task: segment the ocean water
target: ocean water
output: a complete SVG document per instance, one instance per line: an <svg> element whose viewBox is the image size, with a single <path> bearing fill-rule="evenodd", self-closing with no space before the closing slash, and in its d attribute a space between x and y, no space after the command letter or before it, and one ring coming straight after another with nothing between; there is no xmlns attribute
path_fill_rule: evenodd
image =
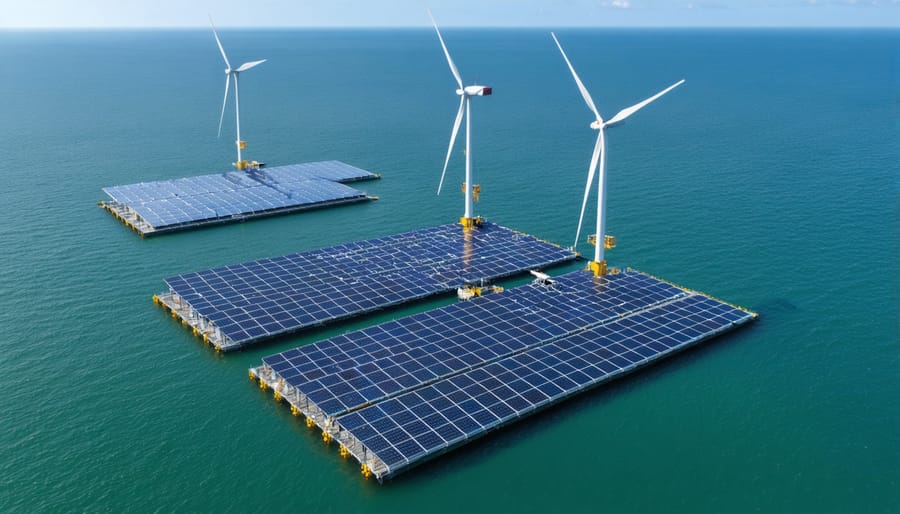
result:
<svg viewBox="0 0 900 514"><path fill-rule="evenodd" d="M620 242L608 259L757 310L759 322L633 376L561 404L381 485L362 479L357 468L247 380L246 371L265 355L454 300L444 297L229 355L216 356L150 302L164 276L454 221L462 214L462 198L455 186L435 194L457 101L454 82L432 31L220 31L233 64L268 57L269 61L242 76L242 132L250 147L245 155L274 165L334 158L383 174L382 180L359 185L380 201L140 240L96 205L104 186L224 171L234 159L232 118L227 114L221 140L215 136L223 86L222 63L208 31L0 31L0 173L0 511L597 512L890 512L900 504L900 270L898 266L900 31L568 30L558 36L605 117L684 77L688 82L608 133L609 230ZM446 30L444 36L465 80L494 86L494 96L473 103L473 161L483 193L475 211L493 221L566 245L572 243L593 140L592 120L547 30ZM461 146L448 172L448 185L462 182Z"/></svg>

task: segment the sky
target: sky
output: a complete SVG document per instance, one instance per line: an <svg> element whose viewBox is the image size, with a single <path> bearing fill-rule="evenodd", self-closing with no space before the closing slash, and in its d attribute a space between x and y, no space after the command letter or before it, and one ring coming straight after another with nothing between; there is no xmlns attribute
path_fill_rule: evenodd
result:
<svg viewBox="0 0 900 514"><path fill-rule="evenodd" d="M430 7L441 26L452 27L828 27L900 27L900 0L4 0L0 15L0 29L39 28L172 28L207 27L207 14L211 14L219 27L314 27L318 28L357 27L428 27L430 22L425 12L426 4Z"/></svg>

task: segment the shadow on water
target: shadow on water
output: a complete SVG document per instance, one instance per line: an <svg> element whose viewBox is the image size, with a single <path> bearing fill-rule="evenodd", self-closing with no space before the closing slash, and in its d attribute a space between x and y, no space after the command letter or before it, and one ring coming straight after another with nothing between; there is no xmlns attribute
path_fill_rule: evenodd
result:
<svg viewBox="0 0 900 514"><path fill-rule="evenodd" d="M783 316L792 315L800 308L797 305L784 298L772 298L763 300L756 308L756 311L760 313L765 313L767 317L779 318Z"/></svg>

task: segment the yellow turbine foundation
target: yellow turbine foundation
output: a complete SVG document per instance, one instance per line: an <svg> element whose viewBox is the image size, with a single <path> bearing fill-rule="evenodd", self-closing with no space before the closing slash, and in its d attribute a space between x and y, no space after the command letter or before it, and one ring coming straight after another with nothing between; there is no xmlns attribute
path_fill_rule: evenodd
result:
<svg viewBox="0 0 900 514"><path fill-rule="evenodd" d="M608 274L607 262L605 260L599 262L595 261L591 261L588 266L588 269L592 271L595 276L600 276Z"/></svg>

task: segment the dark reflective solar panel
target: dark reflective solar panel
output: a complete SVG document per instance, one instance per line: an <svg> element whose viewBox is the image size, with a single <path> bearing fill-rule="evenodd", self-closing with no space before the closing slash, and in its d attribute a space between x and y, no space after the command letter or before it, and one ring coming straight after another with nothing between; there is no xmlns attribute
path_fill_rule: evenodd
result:
<svg viewBox="0 0 900 514"><path fill-rule="evenodd" d="M371 240L358 242L165 278L171 294L192 307L196 314L214 325L226 340L220 347L226 350L314 325L326 323L439 293L453 290L469 282L497 278L574 259L573 252L486 221L483 226L465 233L457 223ZM440 341L442 345L448 331L435 329L442 321L425 313L416 319L418 326L408 323L404 331L397 325L372 330L365 336L377 341L391 340L393 344L403 343L420 350L419 356L439 375L461 367L457 360L452 367L438 361L424 345ZM471 350L480 353L473 358L490 357L493 353L477 343ZM388 356L392 352L386 349L380 354L369 352L376 357ZM502 261L490 256L491 252L505 256ZM301 314L292 306L303 306ZM350 358L360 354L356 348ZM357 339L352 346L361 346Z"/></svg>
<svg viewBox="0 0 900 514"><path fill-rule="evenodd" d="M391 475L430 455L474 437L657 358L752 319L753 315L715 300L676 287L634 271L597 279L580 271L557 277L554 287L533 284L512 289L487 300L456 304L391 322L390 335L384 330L366 329L341 336L342 343L357 346L381 332L386 349L403 333L413 334L430 326L455 326L454 330L437 332L441 337L408 345L394 356L404 356L389 376L402 372L411 377L428 361L455 358L468 350L489 349L483 357L476 357L469 371L450 371L433 382L422 382L394 391L388 391L371 406L343 406L355 411L349 414L316 404L330 415L336 415L339 424L382 460ZM329 363L332 375L347 369L361 369L359 362L375 365L367 372L379 374L379 360L371 353L358 355L356 361L330 359L316 347L335 343L326 341L265 358L264 363L280 370L298 370L310 363ZM525 332L539 334L537 343L524 347L499 342L509 338L491 337L511 324ZM319 387L322 381L306 380L301 373L288 381L301 391ZM567 314L580 317L572 329L561 328Z"/></svg>
<svg viewBox="0 0 900 514"><path fill-rule="evenodd" d="M160 181L108 187L102 190L116 202L128 206L156 230L238 216L246 216L344 200L366 199L365 193L340 183L377 177L376 175L338 161L324 161L246 171L237 171Z"/></svg>
<svg viewBox="0 0 900 514"><path fill-rule="evenodd" d="M460 371L439 363L438 356L469 355L467 366L477 366L470 374L457 374L449 382L437 382L438 391L452 403L460 403L465 396L476 396L504 385L495 375L507 372L502 363L489 364L490 360L501 359L519 349L519 345L505 345L492 335L496 330L511 326L528 326L556 311L583 311L585 320L576 331L590 324L619 318L619 306L624 296L641 308L658 301L659 284L640 273L621 274L599 281L585 280L585 273L578 272L557 278L553 289L536 283L483 299L491 302L458 304L392 321L388 327L378 326L347 334L265 359L268 365L270 361L288 362L300 371L285 380L302 391L311 377L311 369L324 369L341 374L343 369L362 369L368 366L366 377L378 384L378 390L367 390L362 396L370 403ZM552 354L538 346L533 352L518 355L516 359L531 363L531 371L542 371L560 364L562 349ZM555 386L544 384L571 370L571 365L548 370L544 375L533 373L520 375L532 389L542 387L553 394ZM348 400L346 388L334 388L334 395L344 406L342 411L326 411L326 415L335 416L356 407ZM437 344L421 339L431 326L457 325L456 332L429 333L440 337ZM669 299L686 295L680 288L664 285ZM347 348L353 359L344 350L327 353L322 350L329 347ZM408 345L397 337L405 334L412 336L412 343ZM459 390L473 386L477 380L484 382L465 393ZM474 339L457 337L458 333L474 334ZM374 348L369 343L379 338L382 343ZM379 355L391 355L390 359L379 359ZM317 396L315 402L323 402L324 398ZM539 342L550 340L546 334ZM597 289L603 292L598 300ZM535 302L536 297L546 301Z"/></svg>

